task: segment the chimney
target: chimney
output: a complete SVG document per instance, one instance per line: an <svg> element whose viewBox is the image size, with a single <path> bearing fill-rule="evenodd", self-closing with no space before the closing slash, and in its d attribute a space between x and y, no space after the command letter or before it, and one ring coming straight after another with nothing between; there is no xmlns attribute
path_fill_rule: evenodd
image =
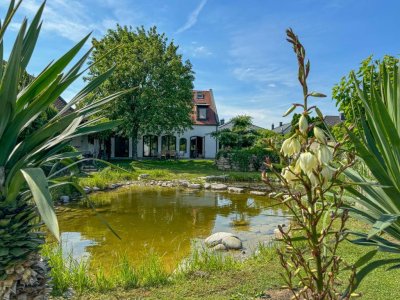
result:
<svg viewBox="0 0 400 300"><path fill-rule="evenodd" d="M280 127L283 126L283 122L279 122L279 125Z"/></svg>
<svg viewBox="0 0 400 300"><path fill-rule="evenodd" d="M271 128L271 130L274 130L274 123L272 123Z"/></svg>
<svg viewBox="0 0 400 300"><path fill-rule="evenodd" d="M345 120L345 116L344 113L340 113L340 120L343 121Z"/></svg>
<svg viewBox="0 0 400 300"><path fill-rule="evenodd" d="M226 120L222 119L220 121L220 125L224 125L225 121Z"/></svg>

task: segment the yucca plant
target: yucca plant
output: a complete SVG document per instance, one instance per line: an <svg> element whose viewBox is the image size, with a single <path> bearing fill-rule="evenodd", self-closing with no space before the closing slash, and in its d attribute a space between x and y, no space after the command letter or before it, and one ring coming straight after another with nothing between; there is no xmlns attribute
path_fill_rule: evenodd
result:
<svg viewBox="0 0 400 300"><path fill-rule="evenodd" d="M19 135L69 87L84 71L82 67L90 53L89 49L70 69L65 70L77 55L90 36L84 38L59 59L51 63L25 87L19 88L19 84L33 53L42 24L41 17L44 7L44 2L28 27L27 19L23 20L5 65L0 63L0 299L13 299L23 294L29 299L45 297L47 281L46 264L37 253L44 241L44 233L40 231L43 222L55 237L59 239L59 229L49 190L53 187L69 183L59 178L63 172L55 171L45 174L41 167L46 164L72 158L79 159L79 153L59 153L69 142L72 138L113 128L118 125L119 121L104 121L101 117L93 118L88 117L98 114L102 106L126 92L120 92L74 110L68 110L73 106L78 104L111 74L112 69L95 79L86 86L54 117L33 133L20 141ZM0 26L0 61L3 62L3 38L7 28L21 3L11 0L4 19Z"/></svg>
<svg viewBox="0 0 400 300"><path fill-rule="evenodd" d="M345 173L353 184L347 187L347 191L351 194L354 201L360 205L347 207L354 216L371 224L372 228L369 233L352 233L357 237L351 241L359 245L377 246L360 260L365 266L357 274L357 283L353 288L357 287L358 283L374 268L387 264L395 264L390 268L400 268L400 257L369 262L377 251L382 251L400 254L400 77L398 64L390 72L384 62L379 66L382 76L376 80L372 80L368 83L371 87L369 93L361 87L354 73L351 74L366 114L355 120L355 125L359 127L357 134L348 129L350 139L354 145L357 154L360 159L369 169L374 178L375 182L365 178L358 172L353 169L348 169ZM353 109L357 110L356 102ZM384 238L390 236L390 240ZM387 233L383 237L382 233Z"/></svg>

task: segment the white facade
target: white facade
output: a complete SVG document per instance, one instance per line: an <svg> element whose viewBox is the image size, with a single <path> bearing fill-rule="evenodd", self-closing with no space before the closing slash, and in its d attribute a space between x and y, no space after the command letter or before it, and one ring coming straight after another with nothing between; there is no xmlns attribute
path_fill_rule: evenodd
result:
<svg viewBox="0 0 400 300"><path fill-rule="evenodd" d="M192 128L187 130L181 134L174 134L175 140L175 147L171 146L170 150L175 153L175 158L205 158L214 159L218 150L217 141L211 134L217 130L217 126L199 125L193 125ZM157 151L152 151L150 155L148 150L146 155L145 147L149 146L144 140L144 136L139 137L136 147L137 158L159 158L163 155L169 156L171 154L168 149L165 154L163 154L162 146L162 136L168 136L162 134L157 136L151 135L147 135L153 137L155 144L153 149ZM111 138L111 158L133 158L133 145L131 137L128 143L129 150L128 151L129 155L127 156L121 157L117 155L116 147L117 147L115 138ZM195 145L195 139L199 140L199 145ZM182 147L182 143L186 144L187 147ZM181 149L185 148L185 150Z"/></svg>

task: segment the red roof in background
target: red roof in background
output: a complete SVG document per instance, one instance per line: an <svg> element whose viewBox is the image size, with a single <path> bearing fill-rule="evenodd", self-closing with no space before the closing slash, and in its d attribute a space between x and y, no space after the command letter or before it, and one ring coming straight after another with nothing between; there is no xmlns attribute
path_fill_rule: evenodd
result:
<svg viewBox="0 0 400 300"><path fill-rule="evenodd" d="M205 91L197 90L193 90L193 106L192 119L194 125L218 125L219 122L218 115L214 99L212 89ZM207 111L207 120L199 120L197 117L197 107L206 107ZM197 94L201 94L204 98L199 98Z"/></svg>

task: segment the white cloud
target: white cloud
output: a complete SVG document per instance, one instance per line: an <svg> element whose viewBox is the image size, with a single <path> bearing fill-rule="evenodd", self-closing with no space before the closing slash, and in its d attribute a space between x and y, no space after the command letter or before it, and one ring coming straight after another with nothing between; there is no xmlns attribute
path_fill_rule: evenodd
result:
<svg viewBox="0 0 400 300"><path fill-rule="evenodd" d="M200 47L195 47L192 51L192 56L197 57L208 56L212 55L212 53L207 47L203 46L198 46Z"/></svg>
<svg viewBox="0 0 400 300"><path fill-rule="evenodd" d="M206 4L208 0L202 0L199 5L198 5L194 11L192 11L187 20L185 24L176 31L176 33L180 33L185 31L189 29L194 26L197 22L198 17L200 13Z"/></svg>

